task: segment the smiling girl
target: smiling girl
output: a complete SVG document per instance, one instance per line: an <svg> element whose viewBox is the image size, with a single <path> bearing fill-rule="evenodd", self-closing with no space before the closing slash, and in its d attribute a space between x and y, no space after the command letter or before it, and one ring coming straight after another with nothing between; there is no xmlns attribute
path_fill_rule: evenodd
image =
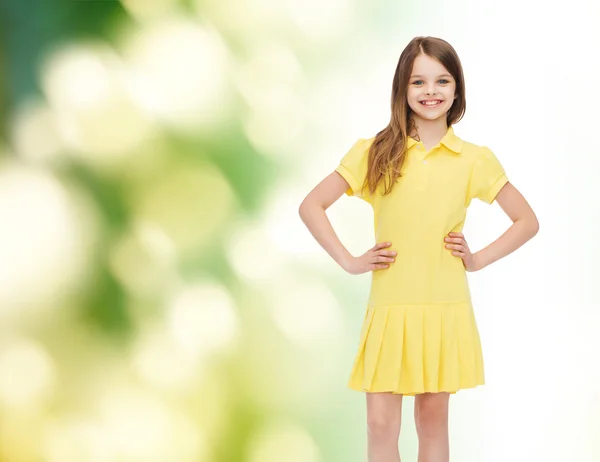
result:
<svg viewBox="0 0 600 462"><path fill-rule="evenodd" d="M401 423L402 397L415 396L415 421L419 443L418 462L447 462L449 458L448 423L449 397L457 391L485 384L482 350L466 273L480 270L516 250L536 234L539 227L536 216L524 197L509 181L501 163L491 149L465 141L455 134L453 127L464 115L466 106L464 77L460 61L453 47L441 38L415 37L400 54L393 81L390 123L373 138L358 139L341 160L339 166L309 193L300 206L300 216L316 240L343 269L354 275L372 271L371 288L357 351L348 386L352 389L366 393L369 462L399 462L398 441ZM375 245L360 256L351 255L334 232L325 211L344 194L361 198L374 208ZM474 197L489 204L495 200L513 223L500 237L483 249L473 253L462 231L467 209Z"/></svg>

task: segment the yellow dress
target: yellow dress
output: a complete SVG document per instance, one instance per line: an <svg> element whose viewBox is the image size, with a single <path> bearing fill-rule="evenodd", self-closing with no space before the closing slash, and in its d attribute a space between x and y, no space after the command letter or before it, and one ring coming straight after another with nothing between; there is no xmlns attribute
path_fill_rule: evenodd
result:
<svg viewBox="0 0 600 462"><path fill-rule="evenodd" d="M472 305L466 271L460 257L452 254L444 239L449 232L461 232L471 200L477 198L489 204L508 180L501 163L489 148L462 141L450 126L443 139L426 153L422 143L408 137L406 158L402 168L403 176L398 179L391 194L381 196L382 184L374 195L360 191L366 173L368 149L375 138L359 139L345 155L336 170L349 184L347 195L359 197L373 206L375 242L392 242L390 249L398 252L389 268L372 271L370 292L357 352L348 383L350 389L368 392L391 392L408 396L428 392L452 392L485 384L481 343Z"/></svg>

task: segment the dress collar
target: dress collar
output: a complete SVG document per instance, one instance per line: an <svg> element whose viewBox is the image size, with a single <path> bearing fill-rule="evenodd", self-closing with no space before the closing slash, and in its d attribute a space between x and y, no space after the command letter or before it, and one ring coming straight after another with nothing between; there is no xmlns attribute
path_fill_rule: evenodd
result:
<svg viewBox="0 0 600 462"><path fill-rule="evenodd" d="M439 144L443 144L453 152L457 154L460 154L462 150L463 141L455 134L452 126L450 126L447 131L443 138L441 139ZM419 142L413 138L409 136L407 139L407 149L410 149L413 145Z"/></svg>

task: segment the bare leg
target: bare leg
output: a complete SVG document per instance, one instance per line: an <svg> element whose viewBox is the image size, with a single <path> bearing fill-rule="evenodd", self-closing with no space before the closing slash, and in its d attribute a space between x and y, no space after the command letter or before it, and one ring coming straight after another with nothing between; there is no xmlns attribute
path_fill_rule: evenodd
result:
<svg viewBox="0 0 600 462"><path fill-rule="evenodd" d="M449 462L449 442L448 425L449 393L425 393L415 395L415 422L419 441L418 458L418 462Z"/></svg>
<svg viewBox="0 0 600 462"><path fill-rule="evenodd" d="M389 393L372 393L366 392L367 414L368 456L368 462L400 462L400 457L398 447L398 440L400 432L402 403L402 395Z"/></svg>

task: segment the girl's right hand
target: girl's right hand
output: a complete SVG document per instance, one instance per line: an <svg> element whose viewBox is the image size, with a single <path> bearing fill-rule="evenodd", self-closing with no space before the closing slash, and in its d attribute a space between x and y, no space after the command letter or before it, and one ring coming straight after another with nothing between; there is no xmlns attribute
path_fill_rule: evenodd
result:
<svg viewBox="0 0 600 462"><path fill-rule="evenodd" d="M359 257L352 257L345 268L348 273L356 275L371 271L389 268L389 263L395 262L396 251L381 250L391 246L391 242L383 242L377 244L361 256Z"/></svg>

